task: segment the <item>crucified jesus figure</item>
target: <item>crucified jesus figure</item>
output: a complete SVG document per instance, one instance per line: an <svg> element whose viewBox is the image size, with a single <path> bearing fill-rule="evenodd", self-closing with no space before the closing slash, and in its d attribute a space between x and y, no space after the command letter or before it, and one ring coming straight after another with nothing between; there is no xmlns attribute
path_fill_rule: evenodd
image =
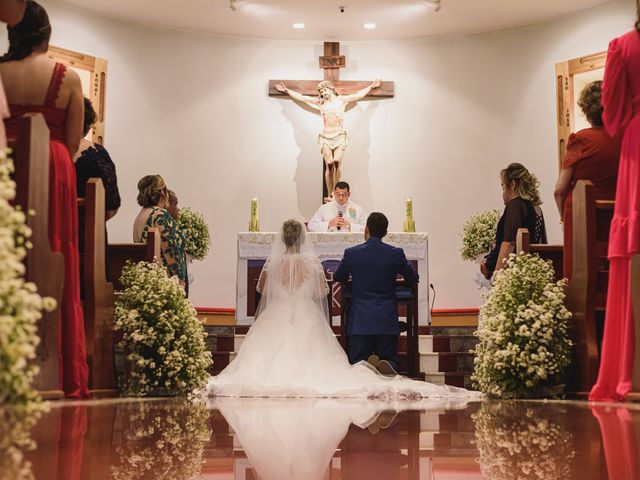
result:
<svg viewBox="0 0 640 480"><path fill-rule="evenodd" d="M298 92L288 89L282 82L274 86L278 91L285 93L294 99L304 103L315 109L320 111L323 122L323 128L318 137L318 142L321 147L321 153L326 164L325 181L328 192L333 192L336 184L340 181L342 159L347 146L348 138L347 132L344 127L344 116L346 107L348 103L357 101L367 96L373 89L378 88L381 84L380 80L376 80L365 88L351 95L339 95L331 81L324 80L318 84L318 97L302 95Z"/></svg>

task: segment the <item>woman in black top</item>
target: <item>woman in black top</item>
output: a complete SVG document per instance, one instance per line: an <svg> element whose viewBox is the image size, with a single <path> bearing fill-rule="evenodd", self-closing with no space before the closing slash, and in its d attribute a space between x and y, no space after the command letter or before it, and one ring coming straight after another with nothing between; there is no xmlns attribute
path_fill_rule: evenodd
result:
<svg viewBox="0 0 640 480"><path fill-rule="evenodd" d="M531 243L547 243L546 231L543 214L540 206L541 202L538 187L539 183L536 177L532 174L522 165L518 163L513 163L500 172L502 190L505 207L503 214L499 221L496 231L496 240L491 252L486 256L481 265L481 271L486 278L490 279L495 271L504 268L504 262L510 254L515 252L516 236L519 228L527 228L530 233Z"/></svg>
<svg viewBox="0 0 640 480"><path fill-rule="evenodd" d="M84 124L83 137L74 160L76 172L77 192L78 198L84 198L86 194L86 182L91 178L101 178L105 189L106 221L115 216L121 204L117 181L116 168L107 151L102 145L93 143L85 138L97 119L97 115L89 99L84 97Z"/></svg>

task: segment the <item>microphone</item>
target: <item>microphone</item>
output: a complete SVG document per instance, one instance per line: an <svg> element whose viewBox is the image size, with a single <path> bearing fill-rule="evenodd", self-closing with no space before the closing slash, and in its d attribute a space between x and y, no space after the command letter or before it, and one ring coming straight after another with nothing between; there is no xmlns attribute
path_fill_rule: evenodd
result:
<svg viewBox="0 0 640 480"><path fill-rule="evenodd" d="M342 210L340 210L338 211L338 215L341 219L343 217L343 213ZM337 229L338 232L339 230L340 232L341 228L338 224Z"/></svg>

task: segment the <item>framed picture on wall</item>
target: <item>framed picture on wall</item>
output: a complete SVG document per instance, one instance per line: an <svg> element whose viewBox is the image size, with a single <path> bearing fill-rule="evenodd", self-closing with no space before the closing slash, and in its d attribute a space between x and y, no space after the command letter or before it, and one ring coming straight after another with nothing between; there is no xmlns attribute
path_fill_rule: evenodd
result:
<svg viewBox="0 0 640 480"><path fill-rule="evenodd" d="M591 55L581 57L556 64L557 114L559 170L561 167L570 134L590 126L582 114L577 104L581 90L591 82L603 79L607 53L602 51Z"/></svg>
<svg viewBox="0 0 640 480"><path fill-rule="evenodd" d="M86 54L69 50L54 46L50 46L46 56L65 65L70 68L74 69L80 77L84 95L90 99L97 114L97 121L93 128L88 134L87 139L95 143L104 144L105 132L105 111L106 89L107 67L107 60Z"/></svg>

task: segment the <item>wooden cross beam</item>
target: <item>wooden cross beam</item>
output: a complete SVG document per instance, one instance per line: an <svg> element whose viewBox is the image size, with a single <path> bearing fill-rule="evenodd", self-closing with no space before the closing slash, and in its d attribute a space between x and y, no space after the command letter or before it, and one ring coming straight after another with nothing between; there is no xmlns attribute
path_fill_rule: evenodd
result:
<svg viewBox="0 0 640 480"><path fill-rule="evenodd" d="M333 82L339 94L352 94L370 85L372 81L343 81L339 80L339 74L340 68L346 67L346 57L340 54L340 46L339 42L324 42L324 55L319 58L319 67L324 70L324 80L329 80ZM322 80L284 80L278 79L269 81L269 96L285 96L287 95L276 90L275 85L279 83L283 83L288 87L304 95L314 96L318 96L317 85ZM383 81L380 87L372 91L366 98L389 98L394 96L394 82L388 81Z"/></svg>

